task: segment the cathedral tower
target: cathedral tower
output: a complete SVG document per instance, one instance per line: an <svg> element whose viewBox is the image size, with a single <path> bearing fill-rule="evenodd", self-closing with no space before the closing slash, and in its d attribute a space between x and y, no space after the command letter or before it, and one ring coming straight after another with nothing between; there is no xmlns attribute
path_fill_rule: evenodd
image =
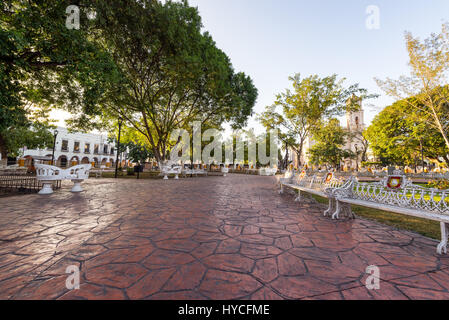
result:
<svg viewBox="0 0 449 320"><path fill-rule="evenodd" d="M362 99L354 95L347 101L348 108L346 113L347 125L347 129L352 132L358 131L362 131L364 128L364 111L362 107ZM349 106L352 102L352 104L357 104L360 108L356 111L350 111Z"/></svg>

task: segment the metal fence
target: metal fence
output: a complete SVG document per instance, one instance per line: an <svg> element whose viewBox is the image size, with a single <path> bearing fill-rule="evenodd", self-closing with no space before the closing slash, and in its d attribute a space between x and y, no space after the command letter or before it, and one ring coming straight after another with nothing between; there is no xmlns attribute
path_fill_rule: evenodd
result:
<svg viewBox="0 0 449 320"><path fill-rule="evenodd" d="M36 175L32 174L16 172L13 173L9 172L0 173L0 193L9 193L13 192L30 193L37 192L42 189L42 183L36 179ZM61 188L61 181L54 181L53 186L54 189L58 189Z"/></svg>

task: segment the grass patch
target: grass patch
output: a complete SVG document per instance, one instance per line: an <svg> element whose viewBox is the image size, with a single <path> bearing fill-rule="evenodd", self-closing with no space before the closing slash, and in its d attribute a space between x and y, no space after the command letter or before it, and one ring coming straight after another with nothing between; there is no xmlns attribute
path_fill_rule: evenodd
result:
<svg viewBox="0 0 449 320"><path fill-rule="evenodd" d="M385 211L378 210L361 206L352 205L352 209L354 213L361 217L401 229L415 232L424 236L439 240L440 238L440 226L439 222L431 220L414 217ZM310 195L318 202L324 204L328 205L328 199L314 195Z"/></svg>

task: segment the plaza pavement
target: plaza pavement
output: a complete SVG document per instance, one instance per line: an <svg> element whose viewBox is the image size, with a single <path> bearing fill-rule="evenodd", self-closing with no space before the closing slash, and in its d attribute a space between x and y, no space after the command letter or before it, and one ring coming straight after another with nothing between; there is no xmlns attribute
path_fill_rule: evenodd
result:
<svg viewBox="0 0 449 320"><path fill-rule="evenodd" d="M292 195L278 195L275 178L232 174L227 177L203 177L176 181L92 179L84 183L85 191L81 194L70 194L70 183L50 196L28 195L0 198L0 299L449 299L449 256L439 256L434 252L437 242L419 235L365 220L333 221L322 216L323 205L294 203ZM365 286L366 266L378 265L381 275L380 290L369 291ZM69 291L66 287L66 268L71 265L80 267L81 289Z"/></svg>

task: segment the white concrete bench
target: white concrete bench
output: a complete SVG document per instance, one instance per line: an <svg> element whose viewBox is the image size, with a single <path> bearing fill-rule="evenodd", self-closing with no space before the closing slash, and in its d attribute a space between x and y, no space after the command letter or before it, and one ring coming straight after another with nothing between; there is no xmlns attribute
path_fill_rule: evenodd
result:
<svg viewBox="0 0 449 320"><path fill-rule="evenodd" d="M96 178L98 178L102 177L103 172L108 168L104 165L101 165L100 168L92 170L90 171L93 173L94 173Z"/></svg>
<svg viewBox="0 0 449 320"><path fill-rule="evenodd" d="M197 176L199 175L203 175L207 176L208 174L209 173L205 170L201 168L192 168L194 169L186 168L188 169L184 169L183 168L182 173L185 178L188 175L193 175Z"/></svg>
<svg viewBox="0 0 449 320"><path fill-rule="evenodd" d="M89 179L89 171L91 168L90 164L77 165L68 169L61 169L57 167L49 165L39 164L35 164L36 172L36 176L37 180L42 182L43 187L39 194L52 194L53 192L52 186L55 181L70 180L74 183L74 185L70 192L82 192L83 190L81 186L82 181Z"/></svg>
<svg viewBox="0 0 449 320"><path fill-rule="evenodd" d="M182 174L182 167L180 166L165 165L167 166L162 166L161 173L164 177L163 179L166 180L168 180L168 176L171 175L175 175L175 178L173 179L177 180L179 179L179 175Z"/></svg>
<svg viewBox="0 0 449 320"><path fill-rule="evenodd" d="M259 171L259 175L264 176L275 176L277 173L278 169L276 168L261 168Z"/></svg>
<svg viewBox="0 0 449 320"><path fill-rule="evenodd" d="M351 213L351 205L356 205L422 218L428 219L440 222L441 226L441 241L437 248L437 254L447 253L447 249L449 233L449 190L442 190L427 188L412 184L405 176L397 175L392 175L384 178L381 182L373 183L363 183L354 178L348 183L342 187L334 190L332 192L336 200L336 206L335 211L332 217L337 220L342 212Z"/></svg>

